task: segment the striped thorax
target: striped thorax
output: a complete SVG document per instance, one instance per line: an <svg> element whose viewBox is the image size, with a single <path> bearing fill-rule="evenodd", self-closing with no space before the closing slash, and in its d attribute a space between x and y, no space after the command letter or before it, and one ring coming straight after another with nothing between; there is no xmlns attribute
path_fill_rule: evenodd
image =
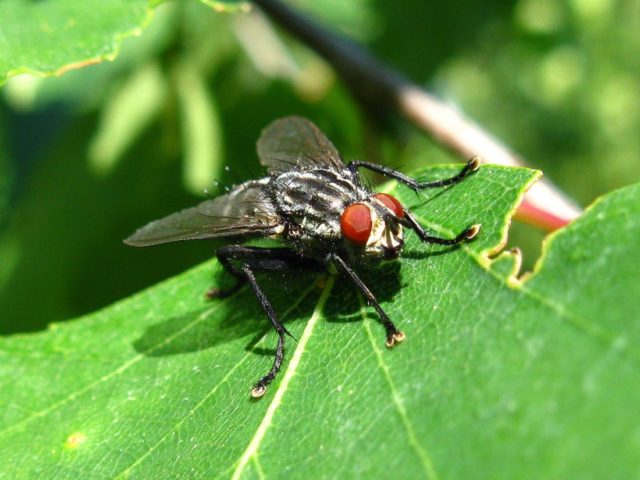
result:
<svg viewBox="0 0 640 480"><path fill-rule="evenodd" d="M318 249L324 250L328 244L348 252L351 256L383 256L389 258L395 258L402 247L402 228L395 213L368 190L350 170L310 169L289 171L272 178L269 187L276 211L282 216L284 221L294 225L295 240L299 247L311 252ZM345 225L345 216L354 213L358 206L364 208L365 219L359 220L352 214L351 225L362 229L363 239L349 235L350 231ZM354 222L366 222L362 225L354 224Z"/></svg>

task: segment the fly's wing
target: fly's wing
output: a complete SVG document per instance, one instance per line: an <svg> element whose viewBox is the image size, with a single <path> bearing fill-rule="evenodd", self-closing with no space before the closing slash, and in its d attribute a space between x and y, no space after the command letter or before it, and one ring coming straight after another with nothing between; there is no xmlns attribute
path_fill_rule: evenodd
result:
<svg viewBox="0 0 640 480"><path fill-rule="evenodd" d="M186 209L150 223L140 229L123 241L129 245L141 247L184 240L220 238L239 236L266 236L277 232L281 221L267 193L264 180L254 180L242 184L227 194L201 203L194 207Z"/></svg>
<svg viewBox="0 0 640 480"><path fill-rule="evenodd" d="M270 174L279 174L297 168L301 169L322 168L327 168L340 171L345 167L337 150L327 137L311 122L301 117L291 116L274 121L263 131L257 143L257 149L261 164L267 168Z"/></svg>

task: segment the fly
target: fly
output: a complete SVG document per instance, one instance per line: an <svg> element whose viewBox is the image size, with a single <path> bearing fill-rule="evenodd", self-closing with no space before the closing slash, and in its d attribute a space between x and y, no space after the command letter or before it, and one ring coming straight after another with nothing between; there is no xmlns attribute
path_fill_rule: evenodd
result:
<svg viewBox="0 0 640 480"><path fill-rule="evenodd" d="M216 256L223 267L239 280L230 291L211 291L209 297L223 297L238 289L245 281L249 284L278 336L274 362L267 374L261 377L250 392L255 399L262 396L281 368L284 356L285 335L292 336L280 321L271 304L256 280L255 271L315 270L343 274L354 284L377 313L386 331L386 346L390 348L405 339L405 334L396 328L373 294L356 273L354 267L366 267L377 260L398 258L404 245L403 228L413 230L423 242L444 245L455 245L475 237L481 225L472 225L450 240L428 234L397 199L388 194L372 192L361 180L357 169L365 168L394 179L415 190L454 185L479 168L480 161L476 156L456 175L447 179L428 182L420 182L388 167L363 161L352 161L345 164L335 147L313 123L301 117L287 117L275 121L264 130L257 143L258 156L269 175L242 183L226 194L152 222L141 228L125 240L125 244L140 247L191 239L224 239L230 243L216 250ZM280 238L287 247L263 248L241 245L247 239L268 236Z"/></svg>

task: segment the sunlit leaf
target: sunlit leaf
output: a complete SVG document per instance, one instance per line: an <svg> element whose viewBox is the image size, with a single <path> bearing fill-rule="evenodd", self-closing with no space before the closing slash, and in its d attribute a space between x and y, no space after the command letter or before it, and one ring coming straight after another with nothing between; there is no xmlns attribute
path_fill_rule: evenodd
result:
<svg viewBox="0 0 640 480"><path fill-rule="evenodd" d="M536 175L528 171L485 166L476 176L444 192L430 192L430 202L398 186L394 191L442 236L464 229L470 220L481 222L484 228L477 240L451 252L409 241L398 276L398 263L368 273L365 277L408 339L393 351L385 350L383 328L346 281L328 282L322 287L304 274L294 274L284 290L279 282L265 282L270 297L298 342L289 340L284 370L260 402L249 401L249 387L268 368L275 339L248 288L225 300L206 303L202 294L211 284L212 261L107 309L40 334L3 338L0 365L0 446L4 473L11 478L32 476L174 478L287 476L339 478L352 477L453 478L631 478L638 469L638 420L636 299L640 293L632 254L640 247L640 187L626 188L599 201L582 218L550 239L534 275L522 283L511 276L516 254L504 254L495 266L487 255L501 244L508 220L523 191ZM452 169L429 170L443 176Z"/></svg>
<svg viewBox="0 0 640 480"><path fill-rule="evenodd" d="M21 73L31 73L43 75L58 74L70 69L77 68L111 58L119 51L123 39L129 36L139 34L151 17L150 1L144 0L113 0L106 2L91 0L79 2L72 0L54 0L40 1L18 0L5 0L0 5L0 53L0 82L11 76Z"/></svg>

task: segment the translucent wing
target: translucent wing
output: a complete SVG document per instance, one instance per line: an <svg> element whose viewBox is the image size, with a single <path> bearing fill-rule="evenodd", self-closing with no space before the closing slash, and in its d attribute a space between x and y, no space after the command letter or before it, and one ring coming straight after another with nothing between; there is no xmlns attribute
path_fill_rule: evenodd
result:
<svg viewBox="0 0 640 480"><path fill-rule="evenodd" d="M249 181L240 185L227 194L201 203L194 207L186 209L150 223L139 229L123 242L130 245L141 247L184 240L231 237L236 236L264 236L276 233L281 222L265 188L267 179Z"/></svg>
<svg viewBox="0 0 640 480"><path fill-rule="evenodd" d="M295 168L304 169L319 167L341 170L345 167L337 150L327 137L311 122L301 117L291 116L274 121L263 131L257 143L257 149L261 164L267 168L270 173L279 174Z"/></svg>

